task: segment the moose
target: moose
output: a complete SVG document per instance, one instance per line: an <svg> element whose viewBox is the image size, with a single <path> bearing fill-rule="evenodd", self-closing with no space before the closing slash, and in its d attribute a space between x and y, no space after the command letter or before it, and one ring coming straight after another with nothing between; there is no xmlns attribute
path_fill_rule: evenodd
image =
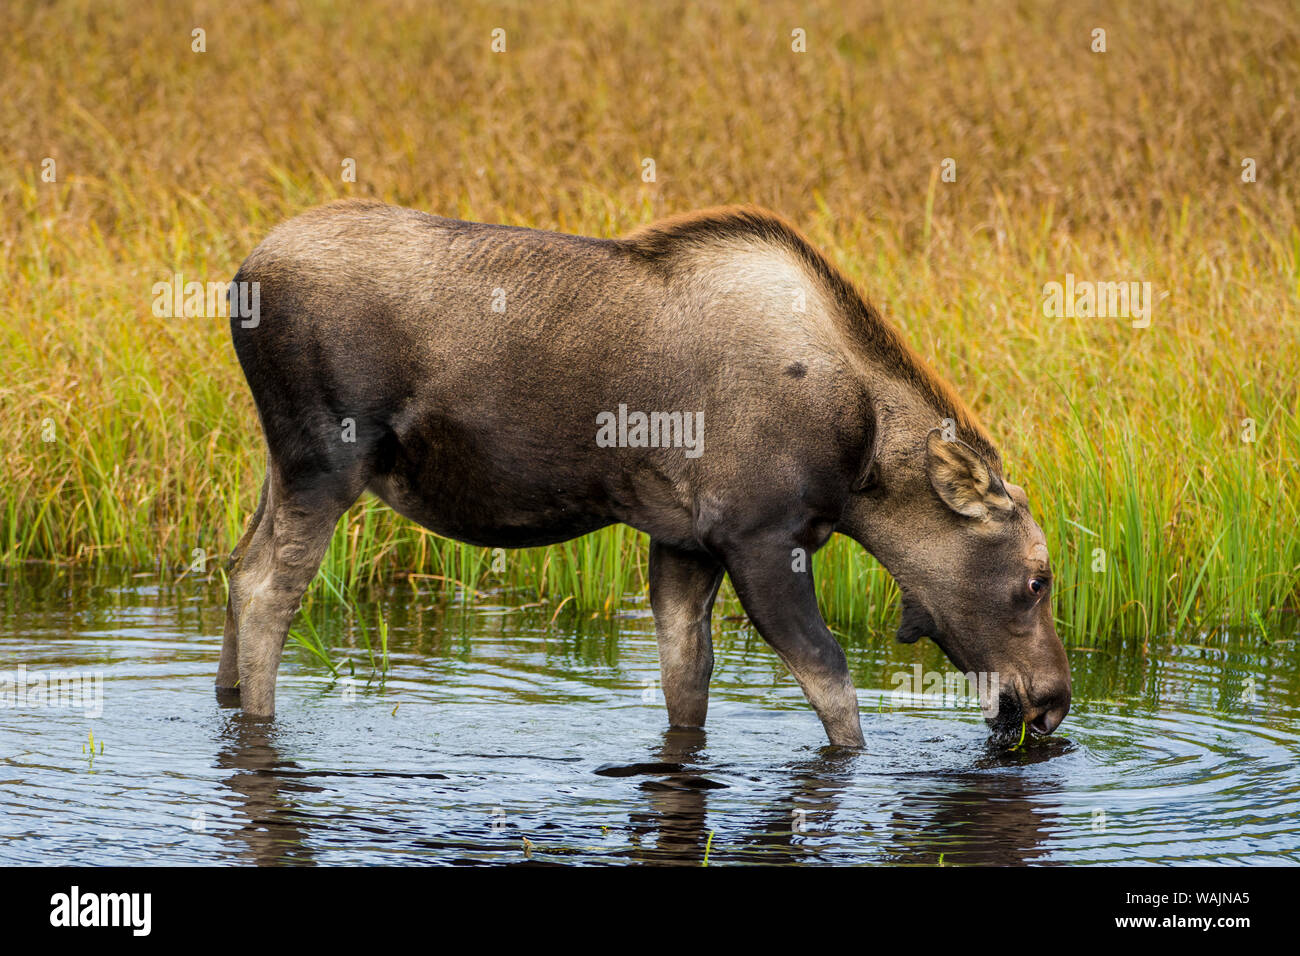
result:
<svg viewBox="0 0 1300 956"><path fill-rule="evenodd" d="M844 652L820 616L809 557L838 532L858 542L890 572L901 592L901 642L930 637L960 671L997 675L992 732L1051 734L1069 712L1072 679L1054 624L1049 550L1022 488L1004 480L1000 454L973 413L841 272L793 224L756 206L722 207L671 217L611 240L456 220L374 201L348 200L321 206L280 225L242 262L234 282L256 284L258 315L230 314L233 345L256 405L269 456L258 507L231 557L229 599L216 687L251 716L274 715L277 671L288 630L341 516L365 490L439 535L487 548L523 548L561 542L621 521L649 536L649 584L668 719L673 726L703 727L713 666L710 614L725 572L753 625L799 683L834 746L864 746L856 692Z"/></svg>

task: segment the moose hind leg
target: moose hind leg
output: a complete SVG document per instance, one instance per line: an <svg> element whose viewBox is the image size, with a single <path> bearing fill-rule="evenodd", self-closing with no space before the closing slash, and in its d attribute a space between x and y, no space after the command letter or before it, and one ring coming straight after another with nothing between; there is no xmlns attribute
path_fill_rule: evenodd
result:
<svg viewBox="0 0 1300 956"><path fill-rule="evenodd" d="M269 474L263 483L257 508L248 525L231 555L228 566L228 602L224 628L222 649L215 684L219 698L230 700L238 698L238 610L242 602L242 581L241 566L265 511L270 479Z"/></svg>
<svg viewBox="0 0 1300 956"><path fill-rule="evenodd" d="M704 726L708 705L708 686L714 663L710 625L710 616L723 573L721 564L703 552L688 551L652 540L649 555L650 598L656 626L662 685L671 726L697 728Z"/></svg>
<svg viewBox="0 0 1300 956"><path fill-rule="evenodd" d="M237 569L239 602L236 612L240 703L245 714L268 717L274 714L276 677L288 631L304 593L319 568L339 517L359 494L342 493L338 488L285 491L273 481L266 510Z"/></svg>

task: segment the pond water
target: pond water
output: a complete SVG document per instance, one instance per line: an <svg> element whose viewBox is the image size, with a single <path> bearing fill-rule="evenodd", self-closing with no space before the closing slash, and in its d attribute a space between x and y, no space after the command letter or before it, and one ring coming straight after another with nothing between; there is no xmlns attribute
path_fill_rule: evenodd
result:
<svg viewBox="0 0 1300 956"><path fill-rule="evenodd" d="M346 608L313 602L312 617L348 679L335 679L320 658L291 643L280 671L277 719L253 722L218 704L212 689L224 614L221 584L197 581L162 584L156 576L87 579L40 569L0 581L0 864L345 864L664 863L843 864L1300 863L1300 680L1295 642L1226 636L1070 648L1075 690L1072 712L1056 734L1009 751L992 745L976 705L954 696L899 695L900 674L950 670L930 642L901 647L886 635L845 637L863 711L866 752L825 749L821 726L792 679L745 621L715 617L716 668L706 731L669 731L655 684L658 672L652 619L635 600L614 619L549 621L550 611L441 601L403 586L359 605L363 621L385 614L390 665L385 681L375 680L355 616ZM82 699L49 700L55 686L83 691Z"/></svg>

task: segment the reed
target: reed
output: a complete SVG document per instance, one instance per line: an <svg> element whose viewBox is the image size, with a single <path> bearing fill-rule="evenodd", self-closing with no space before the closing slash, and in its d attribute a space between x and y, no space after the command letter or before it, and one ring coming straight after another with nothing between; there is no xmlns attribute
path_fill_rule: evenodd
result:
<svg viewBox="0 0 1300 956"><path fill-rule="evenodd" d="M1057 610L1066 640L1230 627L1291 634L1300 576L1300 230L1293 174L1300 156L1300 26L1287 2L1185 4L1173 0L1113 9L1074 4L867 3L849 12L832 3L494 4L274 2L256 8L57 0L28 11L0 35L0 274L0 488L0 558L185 569L197 548L216 559L230 550L255 504L264 460L255 415L220 319L154 316L152 285L180 272L187 280L224 281L275 222L332 197L370 195L448 215L612 236L662 214L720 202L760 202L796 220L965 394L998 439L1013 479L1025 485L1052 544L1060 587ZM645 538L623 527L506 558L438 538L363 500L341 522L313 596L322 601L409 575L417 587L468 600L541 602L563 614L608 614L645 588ZM895 621L896 586L855 544L835 539L816 559L819 595L834 626L887 628ZM1149 329L1119 319L1046 317L1042 288L1069 273L1093 281L1149 281L1156 298ZM490 51L493 28L507 30L507 52ZM807 53L791 51L793 28L807 31ZM1090 50L1096 27L1107 29L1107 53ZM194 28L206 29L207 52L191 52ZM1243 159L1257 162L1257 182L1242 182ZM943 159L956 160L957 182L942 181ZM346 158L357 160L357 182L340 178ZM655 159L656 182L642 180L645 157ZM44 159L55 160L56 181L41 179Z"/></svg>

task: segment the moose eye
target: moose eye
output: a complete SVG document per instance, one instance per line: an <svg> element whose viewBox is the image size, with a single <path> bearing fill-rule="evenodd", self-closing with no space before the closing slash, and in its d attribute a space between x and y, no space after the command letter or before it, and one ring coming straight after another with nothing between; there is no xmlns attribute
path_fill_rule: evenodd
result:
<svg viewBox="0 0 1300 956"><path fill-rule="evenodd" d="M1033 577L1029 579L1028 586L1030 592L1036 596L1040 595L1045 592L1050 582L1048 579L1040 577Z"/></svg>

